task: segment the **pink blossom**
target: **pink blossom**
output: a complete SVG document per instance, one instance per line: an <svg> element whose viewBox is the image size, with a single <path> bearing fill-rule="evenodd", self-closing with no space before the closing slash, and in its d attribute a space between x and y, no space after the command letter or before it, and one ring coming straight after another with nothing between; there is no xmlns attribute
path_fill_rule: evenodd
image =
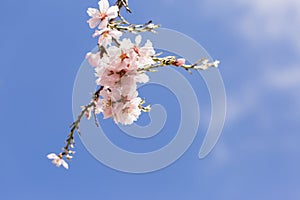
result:
<svg viewBox="0 0 300 200"><path fill-rule="evenodd" d="M104 119L111 117L113 117L115 123L120 123L125 125L127 124L131 124L138 119L138 118L141 113L139 106L141 102L141 99L136 95L138 95L137 91L132 92L130 95L124 96L118 88L112 89L110 89L106 88L100 92L100 94L102 98L98 100L97 107L97 113L98 113L102 112L104 116Z"/></svg>
<svg viewBox="0 0 300 200"><path fill-rule="evenodd" d="M98 40L98 45L100 45L106 47L106 46L111 44L113 39L118 40L122 36L122 32L118 31L119 30L114 30L107 28L104 29L99 31L100 30L96 30L92 37L95 37L100 36Z"/></svg>
<svg viewBox="0 0 300 200"><path fill-rule="evenodd" d="M147 40L144 46L140 48L140 56L149 57L153 56L155 53L155 51L152 45L152 42L149 40Z"/></svg>
<svg viewBox="0 0 300 200"><path fill-rule="evenodd" d="M108 69L103 68L97 71L100 72L95 75L99 78L96 80L96 84L99 85L106 86L112 88L114 88L116 84L120 81L120 72L118 72Z"/></svg>
<svg viewBox="0 0 300 200"><path fill-rule="evenodd" d="M124 102L126 103L117 103L114 107L114 119L115 123L120 123L124 125L128 125L133 123L133 122L137 120L141 113L139 106L142 100L138 97L131 99L130 99Z"/></svg>
<svg viewBox="0 0 300 200"><path fill-rule="evenodd" d="M137 87L136 84L135 77L127 74L128 75L125 75L121 78L120 83L120 87L122 94L122 95L126 96L136 91Z"/></svg>
<svg viewBox="0 0 300 200"><path fill-rule="evenodd" d="M119 10L117 6L113 6L109 7L109 3L108 0L102 0L98 2L99 8L99 10L94 8L88 8L87 12L88 14L91 18L87 21L89 24L90 28L94 28L99 25L99 29L106 28L110 19L113 19L117 17L118 16L118 12Z"/></svg>
<svg viewBox="0 0 300 200"><path fill-rule="evenodd" d="M120 42L120 47L112 46L106 49L110 59L110 68L114 68L112 69L118 71L124 70L128 71L135 70L137 69L139 65L137 56L138 56L134 51L133 46L134 48L134 44L130 41L131 40L126 38L121 41Z"/></svg>
<svg viewBox="0 0 300 200"><path fill-rule="evenodd" d="M115 123L120 123L124 125L132 124L135 120L136 121L141 113L139 106L141 102L141 100L138 96L138 92L136 91L132 92L132 93L125 96L121 93L121 90L117 89L113 90L112 91L111 99L112 103L112 110L113 116Z"/></svg>
<svg viewBox="0 0 300 200"><path fill-rule="evenodd" d="M145 65L149 65L154 64L154 62L152 58L153 55L155 55L155 51L150 40L147 40L144 46L140 46L141 44L142 39L141 35L138 35L135 39L136 44L135 45L133 48L134 52L138 55L139 67L144 67Z"/></svg>
<svg viewBox="0 0 300 200"><path fill-rule="evenodd" d="M111 91L107 89L100 91L100 94L102 98L98 100L97 106L96 108L96 112L98 115L101 111L103 114L105 119L112 117L112 104L111 95Z"/></svg>
<svg viewBox="0 0 300 200"><path fill-rule="evenodd" d="M100 53L98 52L94 54L94 53L89 52L87 53L85 58L86 58L91 66L95 67L99 66L101 58L100 57Z"/></svg>
<svg viewBox="0 0 300 200"><path fill-rule="evenodd" d="M120 46L121 47L110 46L112 47L107 48L107 51L110 61L109 60L110 65L110 69L115 70L113 71L130 70L132 64L131 63L134 58L130 54L130 49L124 49Z"/></svg>

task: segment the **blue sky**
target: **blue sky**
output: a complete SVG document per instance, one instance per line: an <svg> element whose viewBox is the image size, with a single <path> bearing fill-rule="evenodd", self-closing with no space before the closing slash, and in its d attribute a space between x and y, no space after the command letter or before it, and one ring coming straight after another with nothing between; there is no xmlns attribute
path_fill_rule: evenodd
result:
<svg viewBox="0 0 300 200"><path fill-rule="evenodd" d="M299 66L300 38L300 4L298 0L250 0L241 1L235 0L212 0L196 1L170 0L136 1L128 0L134 13L127 18L136 23L141 23L150 19L172 29L185 33L199 42L215 58L221 60L220 70L226 87L228 102L228 110L226 122L221 138L212 153L203 160L198 161L197 154L204 135L199 134L189 150L175 164L158 172L141 175L128 174L115 171L103 165L93 158L78 139L76 158L71 162L71 170L57 169L44 157L47 153L60 149L72 118L72 89L77 71L86 53L95 47L96 40L90 36L92 32L86 23L86 8L97 6L97 1L69 1L29 0L20 2L3 0L0 9L0 53L1 57L0 78L0 94L1 110L0 119L2 139L0 141L1 158L0 183L0 199L58 199L71 198L75 200L85 198L96 199L213 199L300 199L300 151L299 147L300 111L300 70ZM205 126L198 132L203 132Z"/></svg>

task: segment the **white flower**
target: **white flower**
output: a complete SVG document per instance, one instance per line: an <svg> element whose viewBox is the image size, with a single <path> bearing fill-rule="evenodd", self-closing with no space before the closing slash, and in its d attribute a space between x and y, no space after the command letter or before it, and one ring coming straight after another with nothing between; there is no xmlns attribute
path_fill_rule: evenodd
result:
<svg viewBox="0 0 300 200"><path fill-rule="evenodd" d="M142 36L141 35L137 35L135 39L136 46L140 46L140 45L142 41Z"/></svg>
<svg viewBox="0 0 300 200"><path fill-rule="evenodd" d="M47 158L52 160L52 163L56 165L56 167L60 167L62 164L64 168L67 169L68 169L68 163L67 163L63 160L61 155L59 156L58 157L55 153L51 153L47 155Z"/></svg>
<svg viewBox="0 0 300 200"><path fill-rule="evenodd" d="M154 64L153 58L151 57L155 55L155 51L150 40L147 40L144 46L141 46L141 43L142 39L141 35L138 35L135 39L136 45L135 43L134 50L139 56L139 65L140 67L144 67L145 65L149 65Z"/></svg>
<svg viewBox="0 0 300 200"><path fill-rule="evenodd" d="M118 10L119 12L118 6L113 6L109 7L109 3L108 0L102 0L98 2L99 8L99 10L94 8L88 8L87 12L88 14L91 18L87 21L89 24L90 28L94 28L99 25L99 29L102 29L107 27L108 23L109 20L112 19L116 18L118 15Z"/></svg>
<svg viewBox="0 0 300 200"><path fill-rule="evenodd" d="M114 30L107 28L104 29L99 31L100 30L96 30L92 37L95 37L100 36L98 40L98 44L102 46L106 47L106 46L111 44L113 39L117 40L117 42L122 35L122 32L118 31L119 30Z"/></svg>
<svg viewBox="0 0 300 200"><path fill-rule="evenodd" d="M129 50L134 47L134 45L130 39L128 38L124 38L120 43L120 49L125 50L123 51Z"/></svg>
<svg viewBox="0 0 300 200"><path fill-rule="evenodd" d="M142 101L141 98L137 97L135 98L126 100L123 104L123 102L119 102L115 104L113 108L114 112L114 119L115 123L120 123L124 125L129 125L131 124L138 119L141 113L141 108L140 110L139 106Z"/></svg>

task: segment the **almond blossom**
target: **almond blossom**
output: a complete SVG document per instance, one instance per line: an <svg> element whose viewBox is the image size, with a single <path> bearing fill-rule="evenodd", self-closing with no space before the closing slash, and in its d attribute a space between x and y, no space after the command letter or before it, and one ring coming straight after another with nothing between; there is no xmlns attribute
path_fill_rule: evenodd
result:
<svg viewBox="0 0 300 200"><path fill-rule="evenodd" d="M141 113L140 105L142 101L142 99L138 97L138 92L136 91L132 92L132 93L125 96L123 96L120 90L114 90L112 94L112 106L113 118L115 122L116 123L120 123L124 125L128 125L131 124L138 119Z"/></svg>
<svg viewBox="0 0 300 200"><path fill-rule="evenodd" d="M101 60L100 55L100 53L96 52L98 53L93 53L89 52L85 55L87 56L85 57L88 61L91 66L95 67L99 66Z"/></svg>
<svg viewBox="0 0 300 200"><path fill-rule="evenodd" d="M99 36L98 43L98 45L106 47L106 46L111 44L113 40L120 40L118 39L122 36L122 32L118 31L119 30L114 30L107 28L104 29L99 31L100 30L95 30L95 34L94 32L93 37L95 37Z"/></svg>
<svg viewBox="0 0 300 200"><path fill-rule="evenodd" d="M96 73L97 71L96 76L99 78L96 80L96 84L99 85L103 85L112 88L114 88L119 81L120 81L122 74L122 73L120 70L119 72L114 70L102 68L102 69L97 68Z"/></svg>
<svg viewBox="0 0 300 200"><path fill-rule="evenodd" d="M52 163L56 165L56 167L60 167L61 165L66 169L68 169L68 163L66 162L62 159L62 155L61 154L57 156L55 153L51 153L47 155L47 158L52 160Z"/></svg>
<svg viewBox="0 0 300 200"><path fill-rule="evenodd" d="M134 52L138 55L139 59L140 66L142 66L154 64L153 58L151 57L155 55L155 51L154 49L151 41L149 40L147 40L144 46L141 46L142 37L143 36L139 35L135 38L135 44L133 48Z"/></svg>
<svg viewBox="0 0 300 200"><path fill-rule="evenodd" d="M102 97L102 98L98 100L97 105L95 109L96 114L103 113L105 119L112 117L112 105L111 94L111 90L105 89L100 92L100 94Z"/></svg>
<svg viewBox="0 0 300 200"><path fill-rule="evenodd" d="M136 97L136 98L128 100L129 101L124 104L117 104L114 110L115 110L114 119L115 123L120 123L124 125L129 125L131 124L138 119L141 113L141 108L140 110L139 106L142 100L138 97Z"/></svg>
<svg viewBox="0 0 300 200"><path fill-rule="evenodd" d="M89 24L90 28L92 28L92 29L98 26L99 29L102 29L107 27L108 23L108 21L117 17L119 9L118 6L113 6L109 7L109 3L108 0L102 0L98 2L99 8L99 10L95 8L88 8L87 12L88 14L91 18L87 21Z"/></svg>
<svg viewBox="0 0 300 200"><path fill-rule="evenodd" d="M136 59L135 60L136 55L130 53L134 50L132 49L134 45L131 43L130 39L125 38L119 43L120 45L119 47L113 46L107 48L107 53L110 60L109 63L110 63L110 67L111 69L116 71L127 70L132 70L137 68L137 64L135 63Z"/></svg>

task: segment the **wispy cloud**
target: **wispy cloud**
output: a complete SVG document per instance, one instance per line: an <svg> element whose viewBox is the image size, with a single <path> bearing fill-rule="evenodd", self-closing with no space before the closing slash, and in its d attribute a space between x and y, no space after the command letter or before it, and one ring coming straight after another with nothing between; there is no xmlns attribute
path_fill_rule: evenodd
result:
<svg viewBox="0 0 300 200"><path fill-rule="evenodd" d="M201 1L201 7L210 17L214 17L224 19L225 23L233 23L236 30L249 39L260 42L266 40L268 41L273 40L284 40L295 46L300 51L300 1L298 0L257 0L230 0L226 1L212 0L206 0L205 2Z"/></svg>
<svg viewBox="0 0 300 200"><path fill-rule="evenodd" d="M285 54L286 52L280 49L280 43L288 46L289 51L296 55L300 53L300 0L294 0L229 0L225 1L217 0L206 0L198 2L201 11L199 15L205 13L208 17L216 19L226 27L230 27L230 31L245 39L246 43L255 45L255 50L248 48L246 54L262 55L268 51L272 51L276 48L276 53L272 52L266 56L255 57L256 61L255 66L245 63L248 60L243 60L245 70L250 69L257 71L257 73L248 74L246 79L229 91L228 95L228 115L229 121L237 122L237 120L252 116L255 112L264 113L264 109L269 112L274 109L266 108L268 102L273 101L275 96L285 96L294 101L294 105L287 105L287 109L293 110L296 105L300 109L300 93L298 92L300 88L300 69L299 58L295 57L291 60L287 60L285 63L279 59L280 53ZM233 72L237 78L242 75L237 72ZM262 117L259 113L256 117ZM278 60L283 63L277 63ZM267 49L264 45L267 44Z"/></svg>
<svg viewBox="0 0 300 200"><path fill-rule="evenodd" d="M288 91L292 93L299 94L300 96L299 92L295 92L300 90L300 66L296 66L287 68L284 67L279 70L280 69L270 71L264 75L264 79L266 82L266 84L276 90L281 90Z"/></svg>
<svg viewBox="0 0 300 200"><path fill-rule="evenodd" d="M292 111L296 109L300 109L300 93L298 92L300 89L300 66L291 67L291 66L289 67L282 68L278 67L268 68L259 75L258 75L254 81L252 79L246 84L240 87L239 91L232 94L233 95L228 95L229 101L228 117L230 122L235 122L251 115L254 113L258 113L259 115L258 117L264 117L260 115L269 108L265 106L271 101L273 101L274 95L284 97L289 97L293 101L293 105L285 105L286 109L290 109ZM298 116L297 112L290 112L290 117L293 117L294 114ZM273 96L268 96L273 94ZM271 113L268 114L272 115Z"/></svg>

